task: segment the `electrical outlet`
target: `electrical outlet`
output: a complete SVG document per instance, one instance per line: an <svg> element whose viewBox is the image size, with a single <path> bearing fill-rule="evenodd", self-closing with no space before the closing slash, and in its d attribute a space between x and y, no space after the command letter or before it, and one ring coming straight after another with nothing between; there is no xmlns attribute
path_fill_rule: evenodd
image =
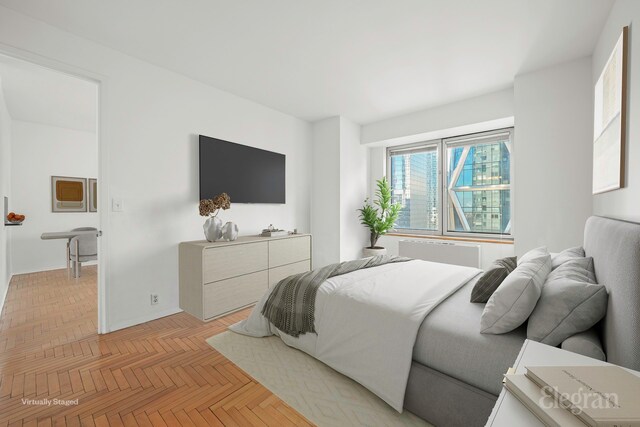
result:
<svg viewBox="0 0 640 427"><path fill-rule="evenodd" d="M157 305L159 301L159 297L158 294L151 294L151 305Z"/></svg>

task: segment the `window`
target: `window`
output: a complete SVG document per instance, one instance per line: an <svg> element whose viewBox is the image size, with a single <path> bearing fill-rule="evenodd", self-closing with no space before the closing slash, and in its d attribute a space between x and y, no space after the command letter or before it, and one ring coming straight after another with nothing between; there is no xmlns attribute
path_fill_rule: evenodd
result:
<svg viewBox="0 0 640 427"><path fill-rule="evenodd" d="M509 237L511 233L511 171L512 129L496 131L440 140L400 147L388 148L388 166L393 201L403 205L395 228L405 232L432 234L501 236Z"/></svg>
<svg viewBox="0 0 640 427"><path fill-rule="evenodd" d="M390 164L392 201L400 203L402 207L395 228L429 231L435 231L440 230L440 201L438 180L439 170L439 146L434 144L420 147L416 149L407 148L392 151L390 155Z"/></svg>

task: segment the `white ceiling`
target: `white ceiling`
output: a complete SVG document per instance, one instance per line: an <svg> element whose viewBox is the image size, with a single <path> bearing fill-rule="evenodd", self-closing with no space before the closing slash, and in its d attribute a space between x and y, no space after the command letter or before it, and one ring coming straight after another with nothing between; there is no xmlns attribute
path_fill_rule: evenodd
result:
<svg viewBox="0 0 640 427"><path fill-rule="evenodd" d="M515 75L590 54L614 0L280 0L276 1L252 0L0 0L1 4L71 32L233 93L306 120L314 120L340 114L362 124L478 95L511 86Z"/></svg>
<svg viewBox="0 0 640 427"><path fill-rule="evenodd" d="M97 88L96 84L5 56L0 55L0 78L6 104L12 119L92 132L96 132L97 114Z"/></svg>

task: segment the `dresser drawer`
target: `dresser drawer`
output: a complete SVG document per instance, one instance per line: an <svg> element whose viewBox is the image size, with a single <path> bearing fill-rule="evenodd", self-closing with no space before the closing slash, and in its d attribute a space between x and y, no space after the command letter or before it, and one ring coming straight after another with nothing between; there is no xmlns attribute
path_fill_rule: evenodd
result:
<svg viewBox="0 0 640 427"><path fill-rule="evenodd" d="M272 268L284 265L306 260L311 258L310 254L311 250L310 243L310 236L302 236L304 237L299 237L274 240L269 242L269 268Z"/></svg>
<svg viewBox="0 0 640 427"><path fill-rule="evenodd" d="M204 283L209 283L268 269L268 242L253 243L233 245L217 248L208 248L204 250L203 259L203 271Z"/></svg>
<svg viewBox="0 0 640 427"><path fill-rule="evenodd" d="M209 319L225 313L248 305L257 302L268 288L268 272L266 270L208 284L204 286L204 318Z"/></svg>
<svg viewBox="0 0 640 427"><path fill-rule="evenodd" d="M303 261L278 267L270 269L269 272L269 288L271 288L277 284L281 280L289 276L309 271L311 266L310 260Z"/></svg>

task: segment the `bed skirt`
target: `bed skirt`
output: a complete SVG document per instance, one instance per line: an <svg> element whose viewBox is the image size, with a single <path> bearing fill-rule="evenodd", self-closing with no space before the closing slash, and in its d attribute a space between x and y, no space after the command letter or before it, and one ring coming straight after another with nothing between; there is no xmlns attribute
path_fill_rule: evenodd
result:
<svg viewBox="0 0 640 427"><path fill-rule="evenodd" d="M436 426L445 426L449 427L462 426L471 427L485 425L498 397L448 376L414 361L411 367L404 402L404 408L423 419Z"/></svg>

